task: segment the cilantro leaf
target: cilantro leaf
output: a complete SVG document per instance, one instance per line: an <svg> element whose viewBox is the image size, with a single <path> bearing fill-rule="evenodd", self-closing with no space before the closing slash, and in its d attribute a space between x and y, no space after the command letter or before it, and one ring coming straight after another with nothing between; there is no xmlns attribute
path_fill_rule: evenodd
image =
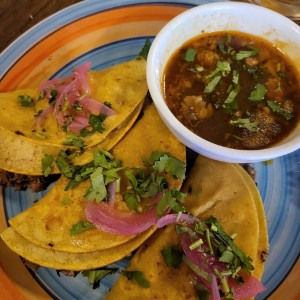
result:
<svg viewBox="0 0 300 300"><path fill-rule="evenodd" d="M204 222L208 225L212 225L216 226L217 230L214 233L215 236L218 236L219 239L223 241L226 245L228 245L233 253L239 258L241 267L245 269L245 270L249 272L255 269L251 263L252 259L251 258L246 256L246 255L242 250L238 248L231 238L223 229L221 225L217 219L212 216Z"/></svg>
<svg viewBox="0 0 300 300"><path fill-rule="evenodd" d="M103 114L97 115L91 114L89 118L89 123L95 131L102 133L105 129L103 125L103 123L106 118L107 117Z"/></svg>
<svg viewBox="0 0 300 300"><path fill-rule="evenodd" d="M75 173L76 169L76 168L74 165L70 164L68 160L68 156L66 152L62 150L61 150L58 155L56 159L56 164L61 174L70 179L72 179Z"/></svg>
<svg viewBox="0 0 300 300"><path fill-rule="evenodd" d="M160 200L157 204L157 212L158 216L162 216L166 209L166 208L170 207L173 211L178 212L183 212L186 210L185 209L180 203L184 202L186 195L186 194L176 190L169 190L164 192Z"/></svg>
<svg viewBox="0 0 300 300"><path fill-rule="evenodd" d="M206 86L204 90L204 93L208 94L212 93L218 84L222 77L226 76L231 70L231 67L229 62L227 61L218 61L217 64L216 69L206 76L206 79L212 78Z"/></svg>
<svg viewBox="0 0 300 300"><path fill-rule="evenodd" d="M42 159L42 171L44 176L47 177L48 177L52 170L51 166L53 161L53 157L50 155L46 153Z"/></svg>
<svg viewBox="0 0 300 300"><path fill-rule="evenodd" d="M99 167L90 175L91 183L91 184L88 190L85 195L86 199L90 201L96 200L94 201L99 202L100 202L107 196L107 192L106 187L104 182L103 169L104 168Z"/></svg>
<svg viewBox="0 0 300 300"><path fill-rule="evenodd" d="M229 123L230 124L240 128L244 128L252 132L255 132L257 130L258 126L258 122L251 122L250 119L246 118L241 118L234 120L230 120Z"/></svg>
<svg viewBox="0 0 300 300"><path fill-rule="evenodd" d="M65 141L64 140L62 144L68 146L74 146L80 148L82 148L84 145L84 140L79 137L80 136L74 135L69 135Z"/></svg>
<svg viewBox="0 0 300 300"><path fill-rule="evenodd" d="M280 105L280 104L274 101L269 100L268 99L267 104L271 109L273 112L277 113L281 116L286 120L288 120L292 118L293 116L293 114L288 112L285 112Z"/></svg>
<svg viewBox="0 0 300 300"><path fill-rule="evenodd" d="M114 268L108 269L110 268L102 268L104 269L88 270L82 271L81 274L86 277L87 277L88 281L93 287L93 289L94 289L100 286L100 283L101 279L102 279L108 275L111 275L115 273L119 269Z"/></svg>
<svg viewBox="0 0 300 300"><path fill-rule="evenodd" d="M146 198L153 198L161 191L166 187L167 183L166 178L164 177L158 176L153 172L151 172L147 177L141 169L131 169L131 171L135 171L135 174L134 174L128 170L125 171L125 175L129 180L131 184L133 189L137 194L139 197Z"/></svg>
<svg viewBox="0 0 300 300"><path fill-rule="evenodd" d="M224 102L223 107L224 108L230 110L230 111L237 108L237 104L235 100L236 96L239 94L240 90L240 86L237 84L229 93L227 97Z"/></svg>
<svg viewBox="0 0 300 300"><path fill-rule="evenodd" d="M28 107L33 107L33 105L34 103L32 98L28 95L20 95L18 96L19 104L20 102L21 106Z"/></svg>
<svg viewBox="0 0 300 300"><path fill-rule="evenodd" d="M187 62L194 62L196 54L197 54L197 50L193 49L194 48L191 48L187 49L187 50L184 55L184 60Z"/></svg>
<svg viewBox="0 0 300 300"><path fill-rule="evenodd" d="M223 77L220 75L218 75L214 77L213 78L206 86L204 90L204 93L208 94L212 93L217 85L221 79Z"/></svg>
<svg viewBox="0 0 300 300"><path fill-rule="evenodd" d="M168 247L161 250L161 253L163 257L165 262L169 267L178 268L182 262L182 259L183 251L178 249L174 247Z"/></svg>
<svg viewBox="0 0 300 300"><path fill-rule="evenodd" d="M127 205L127 206L129 209L137 211L139 202L138 195L136 193L130 192L126 192L124 195L125 201Z"/></svg>
<svg viewBox="0 0 300 300"><path fill-rule="evenodd" d="M90 229L94 228L94 225L88 221L84 220L86 221L79 221L78 223L74 224L70 230L70 234L73 235L84 232Z"/></svg>
<svg viewBox="0 0 300 300"><path fill-rule="evenodd" d="M147 38L143 47L138 55L138 57L145 58L143 59L147 60L147 57L152 43L150 39L148 38Z"/></svg>
<svg viewBox="0 0 300 300"><path fill-rule="evenodd" d="M119 272L124 276L127 277L128 280L135 280L141 287L145 288L149 288L150 286L150 285L149 281L145 279L143 273L140 271L123 271Z"/></svg>
<svg viewBox="0 0 300 300"><path fill-rule="evenodd" d="M248 47L248 50L242 50L235 54L235 59L238 60L242 60L248 57L256 56L259 52L259 50L253 47Z"/></svg>
<svg viewBox="0 0 300 300"><path fill-rule="evenodd" d="M164 171L169 173L175 177L180 179L184 179L185 175L186 165L185 163L170 155L166 153L161 155L158 159L156 158L154 162L153 169L158 172L164 172ZM157 153L153 154L157 156Z"/></svg>
<svg viewBox="0 0 300 300"><path fill-rule="evenodd" d="M206 79L212 78L216 76L217 75L226 76L231 70L231 66L229 62L227 61L218 61L217 64L216 68L211 73L206 76Z"/></svg>
<svg viewBox="0 0 300 300"><path fill-rule="evenodd" d="M251 92L249 97L248 98L249 100L254 101L259 101L263 100L267 91L265 86L263 84L257 83L254 88Z"/></svg>
<svg viewBox="0 0 300 300"><path fill-rule="evenodd" d="M108 151L100 150L96 150L93 155L94 163L94 165L108 169L119 167L121 164L122 163L118 160L114 160L114 158Z"/></svg>

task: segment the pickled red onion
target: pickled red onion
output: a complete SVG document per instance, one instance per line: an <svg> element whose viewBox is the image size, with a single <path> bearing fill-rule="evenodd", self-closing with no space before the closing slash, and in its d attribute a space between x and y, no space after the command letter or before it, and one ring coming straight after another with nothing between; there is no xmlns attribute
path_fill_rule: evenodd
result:
<svg viewBox="0 0 300 300"><path fill-rule="evenodd" d="M48 80L41 84L40 91L44 93L47 98L52 99L52 91L57 91L56 99L52 107L53 107L51 111L46 108L46 112L41 114L37 119L37 126L40 127L46 117L52 110L59 125L66 126L69 131L77 132L89 126L89 117L91 113L96 115L103 114L106 116L111 116L116 112L104 104L95 99L91 98L91 92L88 80L88 71L91 65L92 64L88 62L76 68L73 72L73 74L65 78L57 78L50 80Z"/></svg>
<svg viewBox="0 0 300 300"><path fill-rule="evenodd" d="M146 211L139 213L133 211L129 212L120 211L116 209L112 206L107 203L103 202L96 204L92 202L88 202L85 206L85 215L88 221L92 223L96 227L106 232L121 235L134 235L142 232L146 230L156 223L157 217L156 206Z"/></svg>
<svg viewBox="0 0 300 300"><path fill-rule="evenodd" d="M245 283L241 286L237 284L234 280L230 278L229 281L229 285L234 288L235 293L234 296L234 300L247 299L255 296L262 292L266 289L260 281L256 278L247 274L242 275L244 282Z"/></svg>
<svg viewBox="0 0 300 300"><path fill-rule="evenodd" d="M212 300L221 300L217 278L214 272L214 268L220 272L224 271L228 268L225 263L219 261L218 257L198 251L199 247L191 250L190 246L196 240L201 238L204 242L202 246L203 250L207 246L206 237L198 234L193 238L186 233L182 233L181 243L184 253L190 262L207 273L212 278L211 282L209 282L198 274L194 273L195 278L202 283L211 291ZM232 288L234 288L234 300L246 299L247 298L254 297L266 289L259 280L249 274L243 275L244 283L241 287L232 278L228 277L228 285ZM155 224L160 228L169 224L179 224L185 222L191 224L197 221L196 217L186 214L169 214L159 219Z"/></svg>
<svg viewBox="0 0 300 300"><path fill-rule="evenodd" d="M197 220L194 216L186 214L167 214L159 219L156 223L156 224L159 228L163 227L167 225L176 223L179 224L185 222L189 223L193 223Z"/></svg>

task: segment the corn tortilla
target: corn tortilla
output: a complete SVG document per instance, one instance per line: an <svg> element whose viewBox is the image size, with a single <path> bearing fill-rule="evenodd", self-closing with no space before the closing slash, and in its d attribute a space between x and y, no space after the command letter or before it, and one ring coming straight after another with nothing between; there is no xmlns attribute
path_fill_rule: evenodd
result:
<svg viewBox="0 0 300 300"><path fill-rule="evenodd" d="M205 219L212 215L216 217L228 234L237 233L235 242L245 253L253 258L253 266L259 269L252 274L260 279L263 268L263 263L258 257L258 253L263 249L267 250L267 235L264 211L262 209L262 202L256 186L252 184L251 179L239 166L215 161L199 155L183 187L184 192L188 190L189 186L192 186L192 194L186 199L185 204L188 211L196 215L201 219ZM178 269L167 267L160 251L168 246L180 245L180 236L176 233L174 225L169 225L164 228L160 229L143 244L131 260L127 270L143 272L144 276L150 283L150 288L143 288L134 281L121 276L110 291L106 298L108 300L121 298L125 300L149 299L197 299L196 290L193 285L190 270L184 263Z"/></svg>
<svg viewBox="0 0 300 300"><path fill-rule="evenodd" d="M83 196L88 188L88 182L84 182L80 184L74 189L63 191L67 183L66 178L61 177L51 190L40 200L30 208L9 220L9 223L14 230L23 237L32 243L40 247L54 251L62 251L76 253L85 253L103 250L118 246L127 242L135 237L134 235L128 236L120 236L113 234L104 232L98 229L94 228L82 233L74 235L70 235L71 226L85 219L84 212L84 205L86 201ZM119 142L112 152L116 159L123 161L123 166L143 168L143 159L148 159L153 151L168 152L182 161L186 160L185 150L185 146L174 137L161 120L156 110L155 106L152 104L146 108L142 117L127 134L123 140ZM183 180L168 178L170 189L180 189ZM61 201L65 198L69 200L67 205L62 205ZM141 139L145 142L140 144ZM154 225L152 231L156 230Z"/></svg>
<svg viewBox="0 0 300 300"><path fill-rule="evenodd" d="M42 175L41 160L46 153L56 156L61 149L71 148L61 144L70 136L57 123L53 115L47 117L41 129L38 129L36 125L36 114L40 109L44 109L49 106L47 99L36 101L36 105L34 108L21 106L18 99L18 95L28 95L37 100L39 93L37 89L26 89L10 92L0 93L0 137L1 141L0 150L0 168L4 170L16 173L31 175ZM89 71L89 81L92 97L102 102L109 102L116 113L106 118L104 122L105 130L103 133L95 133L85 138L85 142L86 148L91 149L96 146L102 147L101 142L106 150L110 150L124 135L130 128L128 119L135 120L139 113L139 110L148 90L146 82L145 71L145 67L146 63L144 59L133 59L135 60L120 64L105 70L99 71ZM85 163L88 157L88 149L82 162ZM108 139L108 144L104 141Z"/></svg>

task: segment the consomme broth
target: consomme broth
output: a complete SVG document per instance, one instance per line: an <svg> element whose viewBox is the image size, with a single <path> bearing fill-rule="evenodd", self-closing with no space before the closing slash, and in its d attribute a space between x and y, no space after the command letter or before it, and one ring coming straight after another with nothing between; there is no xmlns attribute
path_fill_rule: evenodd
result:
<svg viewBox="0 0 300 300"><path fill-rule="evenodd" d="M292 63L282 52L270 43L259 37L235 31L226 31L203 34L189 41L176 51L168 62L165 70L163 86L166 103L177 119L192 131L204 139L223 146L239 149L260 149L268 147L285 138L295 127L299 120L299 102L300 94L299 75Z"/></svg>

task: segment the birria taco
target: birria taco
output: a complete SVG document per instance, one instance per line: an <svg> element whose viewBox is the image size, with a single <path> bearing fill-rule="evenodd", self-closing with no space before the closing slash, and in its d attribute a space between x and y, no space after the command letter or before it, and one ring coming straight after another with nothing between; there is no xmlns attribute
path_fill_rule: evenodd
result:
<svg viewBox="0 0 300 300"><path fill-rule="evenodd" d="M268 239L266 221L261 199L254 182L241 166L219 162L200 156L199 155L182 189L188 194L184 204L188 212L198 217L197 221L191 221L195 217L185 214L167 217L159 224L162 228L155 232L139 249L133 257L123 276L120 277L105 299L224 299L248 299L265 289L259 281L263 272L264 263L268 250Z"/></svg>
<svg viewBox="0 0 300 300"><path fill-rule="evenodd" d="M127 255L135 249L153 233L158 228L154 225L157 218L157 207L166 189L175 194L180 188L185 175L185 146L177 140L162 122L153 104L150 104L143 112L142 116L122 140L109 152L99 149L94 152L94 160L83 166L74 165L68 159L65 152L60 153L56 161L62 165L63 175L46 195L30 208L8 221L11 226L1 234L2 239L11 249L24 258L41 266L66 270L83 270L101 267L116 261ZM167 205L160 204L162 210ZM102 213L102 219L98 218Z"/></svg>
<svg viewBox="0 0 300 300"><path fill-rule="evenodd" d="M112 67L108 69L99 71L89 71L90 65L85 64L75 69L71 75L66 78L57 78L44 82L38 89L24 89L0 94L0 169L16 173L30 175L42 175L41 161L46 153L54 156L58 154L61 149L73 149L73 151L80 149L77 160L77 164L84 164L90 161L95 147L109 150L123 137L133 124L139 114L144 99L147 93L147 86L145 76L145 61L142 57ZM54 168L52 172L58 173L58 169Z"/></svg>

